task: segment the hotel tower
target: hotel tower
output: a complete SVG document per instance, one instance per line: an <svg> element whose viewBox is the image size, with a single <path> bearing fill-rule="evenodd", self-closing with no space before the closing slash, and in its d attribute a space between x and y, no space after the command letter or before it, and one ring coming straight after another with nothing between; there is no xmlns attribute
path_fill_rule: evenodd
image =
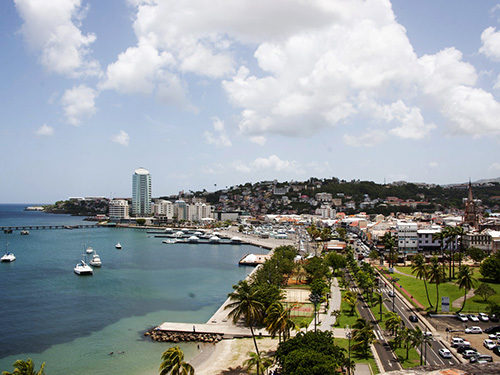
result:
<svg viewBox="0 0 500 375"><path fill-rule="evenodd" d="M148 170L141 168L136 169L133 175L132 188L132 212L133 216L137 217L150 216L152 211L151 206L151 177Z"/></svg>

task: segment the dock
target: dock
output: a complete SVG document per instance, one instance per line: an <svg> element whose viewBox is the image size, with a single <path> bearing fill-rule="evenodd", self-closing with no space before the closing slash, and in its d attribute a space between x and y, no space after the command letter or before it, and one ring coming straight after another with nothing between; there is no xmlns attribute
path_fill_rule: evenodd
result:
<svg viewBox="0 0 500 375"><path fill-rule="evenodd" d="M96 228L101 227L96 224L90 224L88 225L30 225L8 226L1 226L0 229L6 233L12 233L12 231L23 230L33 230L56 229L67 229Z"/></svg>

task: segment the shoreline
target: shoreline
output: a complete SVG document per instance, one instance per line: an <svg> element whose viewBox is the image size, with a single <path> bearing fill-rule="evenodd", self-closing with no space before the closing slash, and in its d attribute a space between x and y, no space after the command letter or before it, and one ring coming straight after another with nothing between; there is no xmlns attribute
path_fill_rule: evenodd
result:
<svg viewBox="0 0 500 375"><path fill-rule="evenodd" d="M232 366L241 366L243 361L239 363L231 363L231 357L234 357L234 346L243 347L242 339L224 339L217 343L200 345L200 351L187 361L194 367L197 374L214 374L214 372L204 372L208 370L214 371L217 364L221 367L228 368ZM279 246L288 245L294 246L295 240L277 240L273 238L264 239L260 238L256 238L249 235L242 235L237 232L229 231L228 235L220 233L230 238L233 235L238 235L245 243L263 248L269 249L271 256L274 249ZM231 302L229 296L214 314L210 318L206 324L233 325L230 319L227 318L229 311L224 308ZM257 265L245 279L248 281L261 265ZM270 347L274 346L271 341ZM269 337L265 340L271 340ZM251 345L253 348L253 341Z"/></svg>

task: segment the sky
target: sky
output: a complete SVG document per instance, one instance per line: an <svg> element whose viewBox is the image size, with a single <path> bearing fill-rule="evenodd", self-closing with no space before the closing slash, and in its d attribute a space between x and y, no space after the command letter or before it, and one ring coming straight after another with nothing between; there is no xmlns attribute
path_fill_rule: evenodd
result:
<svg viewBox="0 0 500 375"><path fill-rule="evenodd" d="M151 172L153 197L176 194L180 191L216 190L235 185L266 180L303 181L311 177L370 180L378 183L400 181L446 184L500 177L500 1L444 0L183 0L8 0L0 2L0 154L3 172L0 187L0 203L49 203L77 196L130 197L133 171L141 166Z"/></svg>

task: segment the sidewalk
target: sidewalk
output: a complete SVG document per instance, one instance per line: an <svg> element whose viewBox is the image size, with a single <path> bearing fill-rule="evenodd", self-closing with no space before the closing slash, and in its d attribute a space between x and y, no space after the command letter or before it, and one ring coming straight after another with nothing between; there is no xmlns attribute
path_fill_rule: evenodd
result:
<svg viewBox="0 0 500 375"><path fill-rule="evenodd" d="M336 319L334 316L331 316L331 312L335 310L340 310L341 302L341 294L337 278L334 278L332 281L330 302L328 310L322 312L318 314L317 321L317 330L327 331L332 330L334 324ZM310 330L314 330L314 318L313 320L308 328Z"/></svg>

